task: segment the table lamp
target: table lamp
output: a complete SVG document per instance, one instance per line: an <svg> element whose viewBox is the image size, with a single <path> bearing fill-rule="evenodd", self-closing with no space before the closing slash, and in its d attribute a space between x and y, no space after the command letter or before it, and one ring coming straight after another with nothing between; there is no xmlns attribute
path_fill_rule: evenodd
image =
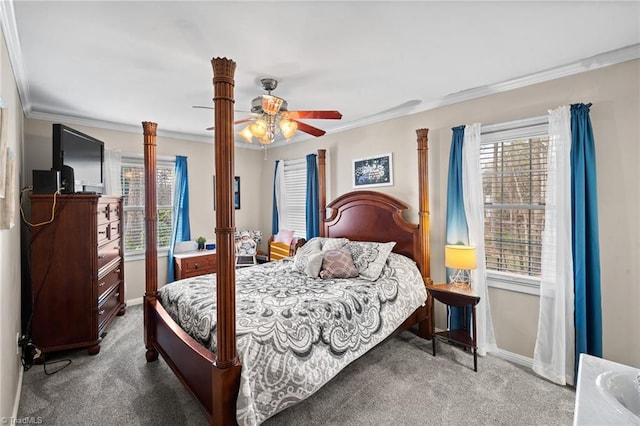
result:
<svg viewBox="0 0 640 426"><path fill-rule="evenodd" d="M456 270L455 274L450 275L450 282L457 287L470 287L471 283L470 270L476 268L476 249L474 246L456 245L445 245L445 263L446 267Z"/></svg>

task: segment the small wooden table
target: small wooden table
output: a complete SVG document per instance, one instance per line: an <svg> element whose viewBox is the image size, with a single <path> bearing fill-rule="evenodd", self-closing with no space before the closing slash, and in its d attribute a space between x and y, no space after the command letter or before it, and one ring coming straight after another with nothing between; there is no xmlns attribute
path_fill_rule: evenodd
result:
<svg viewBox="0 0 640 426"><path fill-rule="evenodd" d="M477 371L477 352L476 329L476 305L480 302L480 297L474 293L473 289L469 287L458 287L451 284L426 285L431 297L431 312L434 313L434 300L438 300L446 305L458 307L465 307L471 305L472 309L472 336L466 329L449 330L434 333L432 343L433 351L433 355L436 356L436 340L439 339L444 341L453 342L463 345L464 347L473 349L474 363L474 371ZM435 320L432 314L432 325L435 330ZM466 309L464 323L466 324Z"/></svg>

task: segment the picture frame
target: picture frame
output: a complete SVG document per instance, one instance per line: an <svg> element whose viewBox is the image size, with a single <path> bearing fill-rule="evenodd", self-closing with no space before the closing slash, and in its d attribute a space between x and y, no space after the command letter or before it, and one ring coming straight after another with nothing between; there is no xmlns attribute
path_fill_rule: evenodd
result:
<svg viewBox="0 0 640 426"><path fill-rule="evenodd" d="M393 168L392 153L387 153L356 159L353 160L352 169L352 182L353 188L363 188L387 186L393 186Z"/></svg>
<svg viewBox="0 0 640 426"><path fill-rule="evenodd" d="M240 177L235 175L234 180L234 199L235 209L240 209Z"/></svg>
<svg viewBox="0 0 640 426"><path fill-rule="evenodd" d="M235 175L234 180L234 205L235 209L240 209L240 177ZM216 211L216 178L214 174L213 179L213 210Z"/></svg>

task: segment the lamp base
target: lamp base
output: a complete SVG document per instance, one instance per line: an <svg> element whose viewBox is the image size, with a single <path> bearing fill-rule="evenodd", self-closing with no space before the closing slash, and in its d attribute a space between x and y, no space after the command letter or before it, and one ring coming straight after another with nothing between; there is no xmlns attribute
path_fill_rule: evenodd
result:
<svg viewBox="0 0 640 426"><path fill-rule="evenodd" d="M470 273L465 270L458 269L455 275L450 275L449 279L451 284L455 287L468 289L471 285L470 278Z"/></svg>

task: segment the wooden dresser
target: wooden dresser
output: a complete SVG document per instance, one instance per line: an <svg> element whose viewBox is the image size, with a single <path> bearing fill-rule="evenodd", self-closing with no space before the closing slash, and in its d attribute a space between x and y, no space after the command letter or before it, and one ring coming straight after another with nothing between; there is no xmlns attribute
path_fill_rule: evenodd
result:
<svg viewBox="0 0 640 426"><path fill-rule="evenodd" d="M217 269L216 250L210 250L208 251L194 251L179 253L174 253L174 279L177 280L207 274L215 273Z"/></svg>
<svg viewBox="0 0 640 426"><path fill-rule="evenodd" d="M55 202L55 214L53 222L31 228L30 262L31 266L32 328L33 343L44 352L86 347L91 355L99 353L101 337L114 317L125 314L123 245L121 240L122 230L122 200L119 196L75 195L57 195ZM36 224L51 220L54 194L33 194L31 198L30 223Z"/></svg>

